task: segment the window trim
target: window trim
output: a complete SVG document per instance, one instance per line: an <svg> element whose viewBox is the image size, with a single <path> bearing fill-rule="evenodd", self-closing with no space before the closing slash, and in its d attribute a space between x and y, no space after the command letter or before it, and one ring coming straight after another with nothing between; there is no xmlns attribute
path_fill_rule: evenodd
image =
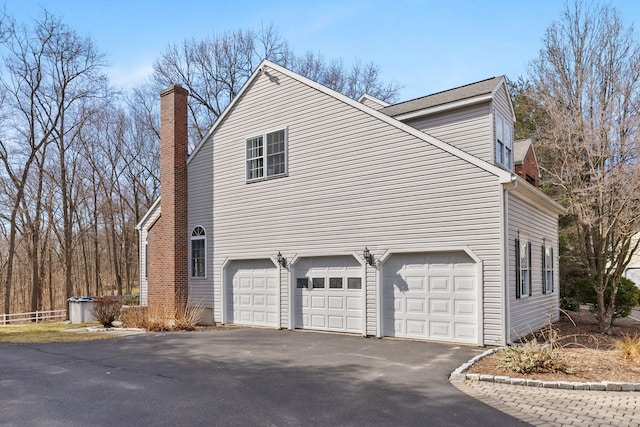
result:
<svg viewBox="0 0 640 427"><path fill-rule="evenodd" d="M245 182L250 183L274 179L288 176L288 127L282 127L274 130L264 132L261 134L255 134L244 139L245 167ZM269 156L268 149L268 136L278 132L284 132L284 172L276 174L268 175L269 165L268 160ZM255 157L249 158L247 146L249 140L261 138L262 148L262 153L261 157ZM254 178L249 178L249 162L257 159L262 159L262 176Z"/></svg>
<svg viewBox="0 0 640 427"><path fill-rule="evenodd" d="M208 275L207 250L207 235L206 230L203 226L197 225L192 228L192 231L190 236L189 255L190 264L189 268L190 272L189 274L190 278L195 279L206 279ZM202 258L203 268L203 275L195 275L193 249L193 243L198 240L202 240L204 244L203 245L203 251L204 253ZM203 234L195 234L197 229L201 229Z"/></svg>

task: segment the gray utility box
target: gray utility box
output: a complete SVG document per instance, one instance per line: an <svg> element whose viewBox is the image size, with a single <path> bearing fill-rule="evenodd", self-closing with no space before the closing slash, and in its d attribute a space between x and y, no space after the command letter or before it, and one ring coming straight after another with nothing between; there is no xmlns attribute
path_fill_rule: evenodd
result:
<svg viewBox="0 0 640 427"><path fill-rule="evenodd" d="M69 319L72 324L75 324L91 322L96 322L97 320L93 314L93 309L96 298L94 297L72 297L68 299L69 305Z"/></svg>

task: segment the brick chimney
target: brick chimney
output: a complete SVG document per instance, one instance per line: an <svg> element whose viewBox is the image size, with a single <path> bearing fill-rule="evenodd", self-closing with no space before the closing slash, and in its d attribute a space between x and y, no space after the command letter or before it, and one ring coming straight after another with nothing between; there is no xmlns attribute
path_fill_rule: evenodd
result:
<svg viewBox="0 0 640 427"><path fill-rule="evenodd" d="M187 220L187 167L186 163L188 147L187 114L187 101L188 91L177 83L161 92L160 167L161 199L160 203L161 215L149 232L148 246L149 255L148 300L149 310L181 310L186 306L188 297L188 250L189 240Z"/></svg>

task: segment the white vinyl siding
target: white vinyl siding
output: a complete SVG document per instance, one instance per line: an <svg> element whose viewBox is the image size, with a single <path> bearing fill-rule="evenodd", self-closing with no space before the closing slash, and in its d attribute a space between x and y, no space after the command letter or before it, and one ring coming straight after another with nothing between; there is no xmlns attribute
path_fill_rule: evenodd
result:
<svg viewBox="0 0 640 427"><path fill-rule="evenodd" d="M188 216L188 229L192 230L199 225L207 232L205 253L206 277L189 277L189 298L192 303L202 305L209 310L213 309L214 301L214 291L212 274L213 234L213 199L212 148L211 144L205 144L194 157L189 159L188 166L188 199L189 203ZM220 289L215 290L219 296Z"/></svg>
<svg viewBox="0 0 640 427"><path fill-rule="evenodd" d="M140 305L144 306L148 305L148 270L149 266L148 257L149 253L148 242L149 229L157 220L160 216L161 213L160 204L155 205L153 210L148 213L144 223L140 224L139 241L139 246L142 250L139 251L139 266L141 273L139 278L140 296Z"/></svg>
<svg viewBox="0 0 640 427"><path fill-rule="evenodd" d="M559 301L558 292L543 293L542 266L542 259L541 248L544 242L548 248L554 248L554 255L557 254L558 236L557 216L548 214L525 201L514 193L517 189L509 192L508 205L509 218L508 229L508 293L511 316L509 331L511 340L544 326L550 322L557 320ZM531 268L530 272L531 282L531 297L517 298L516 288L517 284L515 259L517 254L514 242L518 239L518 232L525 233L531 247ZM557 269L553 272L555 284L558 280ZM559 260L553 259L555 266Z"/></svg>
<svg viewBox="0 0 640 427"><path fill-rule="evenodd" d="M213 241L213 272L216 321L221 317L219 292L222 263L228 258L275 256L281 250L284 256L361 252L366 245L376 257L389 248L413 248L418 251L433 251L444 246L467 246L484 261L485 344L500 344L502 331L501 300L501 267L500 199L503 193L497 177L339 100L326 95L270 68L269 76L259 75L219 126L205 148L214 150L214 162L198 166L213 174L214 216L216 220L209 241ZM257 185L245 185L245 143L247 135L258 135L265 129L276 129L286 121L288 128L288 179L267 180ZM366 326L368 335L376 334L376 269L367 267L363 291L366 297ZM281 292L286 292L288 280L281 279Z"/></svg>
<svg viewBox="0 0 640 427"><path fill-rule="evenodd" d="M469 106L452 111L448 111L413 120L406 121L407 124L454 146L487 162L493 162L493 140L491 124L491 117L490 102Z"/></svg>

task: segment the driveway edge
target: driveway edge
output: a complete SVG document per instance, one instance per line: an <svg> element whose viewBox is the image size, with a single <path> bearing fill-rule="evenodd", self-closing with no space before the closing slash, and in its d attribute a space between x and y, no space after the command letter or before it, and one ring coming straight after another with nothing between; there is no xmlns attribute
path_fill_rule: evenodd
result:
<svg viewBox="0 0 640 427"><path fill-rule="evenodd" d="M482 381L523 386L548 388L553 389L580 390L605 391L621 391L625 392L632 391L640 391L640 383L614 382L605 381L601 382L579 382L557 381L544 381L519 378L515 378L507 376L498 376L483 374L469 374L464 372L467 370L481 359L507 347L497 347L488 350L481 354L476 356L456 369L450 374L449 379L451 381L468 380L473 381Z"/></svg>

